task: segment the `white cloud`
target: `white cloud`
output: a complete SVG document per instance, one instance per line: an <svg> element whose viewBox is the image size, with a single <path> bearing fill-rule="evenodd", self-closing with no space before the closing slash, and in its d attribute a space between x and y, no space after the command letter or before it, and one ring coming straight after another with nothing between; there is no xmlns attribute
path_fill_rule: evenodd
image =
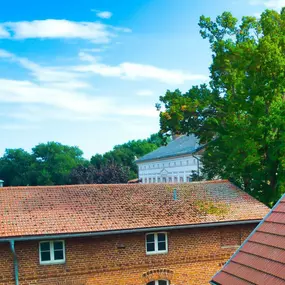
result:
<svg viewBox="0 0 285 285"><path fill-rule="evenodd" d="M4 27L0 26L0 38L9 38L10 37L10 33L6 30L5 31Z"/></svg>
<svg viewBox="0 0 285 285"><path fill-rule="evenodd" d="M82 51L78 53L80 60L90 62L95 62L99 60L100 58L99 56L95 56L91 55L90 54L83 51Z"/></svg>
<svg viewBox="0 0 285 285"><path fill-rule="evenodd" d="M101 11L93 9L90 11L96 12L96 16L103 19L108 19L112 17L112 13L109 11Z"/></svg>
<svg viewBox="0 0 285 285"><path fill-rule="evenodd" d="M7 112L6 116L23 121L39 121L47 119L54 119L76 121L81 120L86 121L105 120L103 121L113 120L117 120L118 116L132 116L151 117L158 116L154 108L146 109L133 104L120 105L119 99L113 99L107 94L99 94L86 80L86 75L73 71L69 71L70 67L47 67L41 66L25 58L19 57L4 50L0 50L0 58L16 63L30 72L31 78L27 80L17 80L0 78L0 104L9 104L16 107L17 111L11 112Z"/></svg>
<svg viewBox="0 0 285 285"><path fill-rule="evenodd" d="M123 109L118 111L118 114L122 115L131 116L148 117L157 117L158 119L159 113L155 108L156 107L144 108L140 108L134 107L136 108L123 108Z"/></svg>
<svg viewBox="0 0 285 285"><path fill-rule="evenodd" d="M96 97L84 94L78 91L73 91L66 89L54 88L34 83L30 81L9 80L5 79L0 79L0 101L8 103L41 104L51 106L57 108L69 110L77 113L90 114L94 113L101 114L102 112L110 103L108 99L101 97Z"/></svg>
<svg viewBox="0 0 285 285"><path fill-rule="evenodd" d="M249 3L254 6L261 5L266 7L267 8L277 10L279 11L282 7L285 7L285 0L251 0Z"/></svg>
<svg viewBox="0 0 285 285"><path fill-rule="evenodd" d="M17 131L21 130L38 129L39 127L34 125L30 125L16 124L0 124L0 129L13 131L13 130Z"/></svg>
<svg viewBox="0 0 285 285"><path fill-rule="evenodd" d="M114 27L110 25L106 25L99 22L76 22L63 19L62 20L51 19L41 20L14 22L7 22L0 24L0 38L27 39L37 38L50 39L54 39L58 38L65 39L73 39L75 38L80 39L89 40L95 43L106 43L110 42L111 38L115 36L114 32L129 32L129 29L117 27Z"/></svg>
<svg viewBox="0 0 285 285"><path fill-rule="evenodd" d="M103 51L103 48L85 48L87 49L82 49L83 52L87 52L98 53Z"/></svg>
<svg viewBox="0 0 285 285"><path fill-rule="evenodd" d="M261 12L257 12L252 15L258 19L261 17Z"/></svg>
<svg viewBox="0 0 285 285"><path fill-rule="evenodd" d="M142 96L150 96L154 94L153 91L149 90L139 90L137 93L137 95Z"/></svg>
<svg viewBox="0 0 285 285"><path fill-rule="evenodd" d="M118 77L123 79L134 80L147 79L151 79L170 84L182 84L188 81L196 80L200 80L204 81L208 79L205 75L197 74L192 74L188 72L177 70L159 68L151 65L147 65L134 63L125 62L120 64L116 66L107 65L98 61L93 57L88 57L84 53L84 60L90 59L88 60L92 63L88 65L77 66L73 68L74 71L81 72L93 73L108 77Z"/></svg>

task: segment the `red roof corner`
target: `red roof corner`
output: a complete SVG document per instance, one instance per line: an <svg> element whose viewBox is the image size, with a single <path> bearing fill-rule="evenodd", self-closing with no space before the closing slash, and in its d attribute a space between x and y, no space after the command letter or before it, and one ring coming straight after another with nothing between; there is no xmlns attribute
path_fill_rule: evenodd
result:
<svg viewBox="0 0 285 285"><path fill-rule="evenodd" d="M214 285L249 285L253 284L260 285L285 285L285 193L281 198L250 235L236 252L220 271L213 277L210 283Z"/></svg>

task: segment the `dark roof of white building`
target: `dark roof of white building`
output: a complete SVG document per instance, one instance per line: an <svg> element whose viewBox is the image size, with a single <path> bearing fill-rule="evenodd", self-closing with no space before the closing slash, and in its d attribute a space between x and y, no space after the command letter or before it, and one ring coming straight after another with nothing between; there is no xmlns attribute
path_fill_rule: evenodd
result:
<svg viewBox="0 0 285 285"><path fill-rule="evenodd" d="M152 152L147 154L140 158L135 162L139 163L141 162L155 160L163 158L174 157L194 153L202 148L199 145L198 139L193 135L188 135L190 136L181 136L174 140L169 143L165 146L162 146Z"/></svg>

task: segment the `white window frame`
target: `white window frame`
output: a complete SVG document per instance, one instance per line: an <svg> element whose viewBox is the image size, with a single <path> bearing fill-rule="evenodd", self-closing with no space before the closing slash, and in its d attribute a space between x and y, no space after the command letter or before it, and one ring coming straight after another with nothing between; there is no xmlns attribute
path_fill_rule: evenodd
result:
<svg viewBox="0 0 285 285"><path fill-rule="evenodd" d="M147 233L145 236L145 241L146 253L147 255L164 254L168 253L168 237L167 232L154 232L150 233ZM166 249L164 250L158 250L158 234L165 234L165 239ZM147 236L150 235L154 235L154 246L155 250L150 252L147 251Z"/></svg>
<svg viewBox="0 0 285 285"><path fill-rule="evenodd" d="M65 253L65 241L63 240L49 240L45 241L40 241L39 244L39 260L41 265L45 265L60 264L64 264L66 262ZM41 244L43 243L47 243L47 241L50 245L50 255L51 259L48 261L42 261L41 258ZM55 260L54 257L54 242L62 242L63 246L63 259L61 260Z"/></svg>

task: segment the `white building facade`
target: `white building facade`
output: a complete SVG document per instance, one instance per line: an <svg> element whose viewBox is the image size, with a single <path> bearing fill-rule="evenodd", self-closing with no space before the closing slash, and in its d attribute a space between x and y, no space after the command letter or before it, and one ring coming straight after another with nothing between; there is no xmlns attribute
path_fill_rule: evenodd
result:
<svg viewBox="0 0 285 285"><path fill-rule="evenodd" d="M196 152L201 148L197 142L197 139L193 136L182 136L171 142L166 146L164 146L137 160L139 180L143 183L183 183L191 181L193 172L199 175L201 174L201 161L200 163L201 156Z"/></svg>

